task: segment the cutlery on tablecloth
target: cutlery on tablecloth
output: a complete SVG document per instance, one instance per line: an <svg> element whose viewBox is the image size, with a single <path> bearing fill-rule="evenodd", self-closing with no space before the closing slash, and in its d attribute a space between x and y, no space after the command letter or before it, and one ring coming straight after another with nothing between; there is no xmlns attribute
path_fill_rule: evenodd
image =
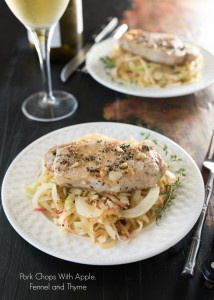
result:
<svg viewBox="0 0 214 300"><path fill-rule="evenodd" d="M119 22L118 18L114 17L109 22L93 40L93 41L88 43L80 49L76 55L63 67L60 77L63 82L66 82L67 80L71 75L85 60L86 55L90 49L93 45L95 43L101 42L103 40L118 26L118 22Z"/></svg>
<svg viewBox="0 0 214 300"><path fill-rule="evenodd" d="M206 168L210 171L208 179L206 184L205 191L205 197L203 207L196 226L195 229L190 246L186 260L183 270L181 274L183 277L188 279L193 277L194 275L194 271L198 253L201 241L201 237L203 228L203 226L206 216L210 199L212 194L213 189L214 173L214 129L213 132L211 140L203 165Z"/></svg>
<svg viewBox="0 0 214 300"><path fill-rule="evenodd" d="M128 29L128 25L126 24L122 24L118 26L109 36L111 39L111 37L115 39L119 39ZM87 70L86 66L87 65L83 64L82 63L81 68L76 69L81 72L88 73Z"/></svg>

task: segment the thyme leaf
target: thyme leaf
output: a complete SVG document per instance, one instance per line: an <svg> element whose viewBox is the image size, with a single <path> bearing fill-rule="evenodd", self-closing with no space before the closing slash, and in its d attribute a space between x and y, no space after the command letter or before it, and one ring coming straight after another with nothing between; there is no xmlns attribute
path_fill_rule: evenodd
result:
<svg viewBox="0 0 214 300"><path fill-rule="evenodd" d="M177 177L176 181L170 184L166 184L165 187L167 191L164 195L165 199L163 207L156 210L156 224L159 225L159 222L164 214L167 208L172 204L174 199L176 198L176 194L177 190L181 187L182 183L182 179L186 176L186 169L179 164L182 162L182 158L181 158L176 154L172 153L171 151L166 144L162 144L156 139L152 139L150 133L143 133L142 131L141 135L144 137L145 141L146 139L150 140L154 144L158 146L163 150L165 154L169 159L170 161L178 164L178 169L173 173L176 173Z"/></svg>
<svg viewBox="0 0 214 300"><path fill-rule="evenodd" d="M104 56L106 57L101 57L100 59L104 66L104 68L109 69L115 68L115 65L112 60L109 56Z"/></svg>
<svg viewBox="0 0 214 300"><path fill-rule="evenodd" d="M179 176L176 181L174 183L166 185L167 190L168 190L166 194L165 193L166 198L163 207L156 210L156 224L159 225L159 221L161 220L163 215L168 207L170 207L173 202L173 201L176 197L176 192L181 185L181 180Z"/></svg>

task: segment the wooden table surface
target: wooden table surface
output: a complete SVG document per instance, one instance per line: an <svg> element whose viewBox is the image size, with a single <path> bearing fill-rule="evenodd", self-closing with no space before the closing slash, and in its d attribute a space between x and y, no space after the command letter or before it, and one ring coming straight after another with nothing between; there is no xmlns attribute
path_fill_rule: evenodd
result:
<svg viewBox="0 0 214 300"><path fill-rule="evenodd" d="M37 58L33 50L29 49L25 29L9 10L4 1L0 2L0 34L1 38L0 55L0 129L1 145L0 160L1 164L0 173L2 181L7 168L20 151L37 138L56 129L75 124L98 121L111 121L128 123L146 127L164 135L176 142L186 150L193 158L202 172L205 182L208 174L202 168L202 164L214 126L214 86L209 87L202 91L187 96L165 99L153 99L136 97L119 93L106 88L95 81L87 74L78 72L65 84L60 82L59 74L63 64L52 63L53 83L55 89L64 89L73 93L78 100L79 106L75 114L65 120L51 123L40 123L28 120L21 112L21 104L28 95L41 89L40 76ZM145 260L129 264L116 266L94 266L78 264L61 260L53 257L36 249L17 234L8 221L1 205L0 208L0 299L6 300L11 299L94 299L117 300L121 299L166 300L177 299L196 300L209 300L214 299L214 291L206 285L201 275L201 266L213 251L214 211L214 196L212 198L204 228L202 242L197 262L194 278L189 280L183 279L180 275L185 259L192 232L188 233L178 244L160 254ZM213 37L214 19L213 15L214 5L213 0L165 0L161 1L153 0L112 0L106 1L92 0L83 2L84 16L84 31L85 41L110 16L118 16L122 22L127 22L131 28L139 27L152 31L172 32L199 44L214 53L214 41ZM62 291L32 291L29 287L29 280L20 279L20 273L35 275L39 273L46 275L55 275L59 273L86 274L90 273L96 277L96 281L90 280L85 283L87 289L83 291L66 290ZM46 280L41 280L40 285L45 284Z"/></svg>

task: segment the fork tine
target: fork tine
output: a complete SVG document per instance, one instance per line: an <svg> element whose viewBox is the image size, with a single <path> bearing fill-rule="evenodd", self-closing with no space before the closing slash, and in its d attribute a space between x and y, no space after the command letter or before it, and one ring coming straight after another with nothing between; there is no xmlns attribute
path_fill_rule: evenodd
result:
<svg viewBox="0 0 214 300"><path fill-rule="evenodd" d="M212 155L211 159L214 159L214 150L213 153L211 153L212 147L214 136L214 129L212 135L210 142L208 150L206 154L206 158L208 158L209 160L210 156L211 155Z"/></svg>

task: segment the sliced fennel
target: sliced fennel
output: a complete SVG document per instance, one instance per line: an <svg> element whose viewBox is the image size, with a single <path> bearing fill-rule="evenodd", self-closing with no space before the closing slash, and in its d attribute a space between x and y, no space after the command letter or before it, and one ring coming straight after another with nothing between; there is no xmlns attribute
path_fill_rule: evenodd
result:
<svg viewBox="0 0 214 300"><path fill-rule="evenodd" d="M41 185L37 190L32 199L32 203L35 205L38 205L39 200L40 196L46 192L47 190L51 190L52 192L52 198L53 196L53 189L55 188L55 184L53 183L45 183ZM56 196L56 192L55 190L54 197Z"/></svg>
<svg viewBox="0 0 214 300"><path fill-rule="evenodd" d="M110 224L104 224L104 226L106 230L110 237L114 240L116 239L116 232L115 231Z"/></svg>
<svg viewBox="0 0 214 300"><path fill-rule="evenodd" d="M76 197L75 198L75 203L76 209L78 214L86 218L94 218L98 217L102 214L103 210L97 208L91 205L86 202L86 198L84 197L78 196Z"/></svg>
<svg viewBox="0 0 214 300"><path fill-rule="evenodd" d="M154 205L158 198L160 190L159 187L152 187L146 197L137 205L134 207L120 212L120 216L123 218L135 218L140 216L144 214Z"/></svg>

